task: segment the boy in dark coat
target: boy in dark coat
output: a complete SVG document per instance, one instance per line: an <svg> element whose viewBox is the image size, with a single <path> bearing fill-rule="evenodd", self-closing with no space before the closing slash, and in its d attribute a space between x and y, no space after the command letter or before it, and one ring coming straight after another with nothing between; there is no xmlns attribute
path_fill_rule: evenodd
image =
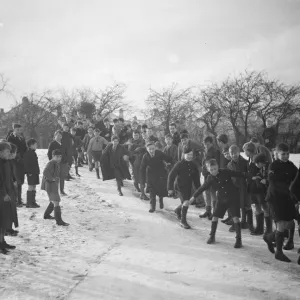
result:
<svg viewBox="0 0 300 300"><path fill-rule="evenodd" d="M67 164L68 170L67 181L71 180L69 179L75 179L70 175L70 171L69 173L72 163L72 148L73 140L70 132L69 131L70 128L68 123L64 123L66 124L63 124L63 128L61 144L62 158L62 162L63 164Z"/></svg>
<svg viewBox="0 0 300 300"><path fill-rule="evenodd" d="M88 146L90 141L94 136L93 126L88 128L88 132L85 136L83 140L83 145L82 145L86 161L88 162L89 167L89 171L92 171L93 169L93 160L91 150L89 153L88 150Z"/></svg>
<svg viewBox="0 0 300 300"><path fill-rule="evenodd" d="M9 143L5 142L0 142L0 253L7 254L7 249L14 249L17 247L7 244L5 240L5 234L7 229L12 229L12 215L11 206L10 202L14 200L10 196L12 191L11 188L11 183L12 179L11 176L11 172L9 172L10 166L8 160L10 157L11 148Z"/></svg>
<svg viewBox="0 0 300 300"><path fill-rule="evenodd" d="M206 167L210 174L205 182L194 194L190 200L192 203L196 197L203 192L208 189L212 187L217 193L217 200L215 208L213 214L210 237L207 242L209 244L215 243L215 235L219 218L223 218L227 209L233 217L233 221L235 226L236 232L236 242L233 248L242 248L241 229L241 225L239 220L240 216L240 207L239 192L235 185L234 185L232 181L232 177L245 177L244 173L238 171L234 171L226 169L219 169L218 163L214 158L206 162Z"/></svg>
<svg viewBox="0 0 300 300"><path fill-rule="evenodd" d="M37 145L37 141L34 139L29 139L27 142L28 149L24 155L24 170L27 177L28 188L27 195L27 200L26 207L29 208L37 208L41 207L36 203L36 186L40 184L39 177L40 172L37 154L36 153Z"/></svg>
<svg viewBox="0 0 300 300"><path fill-rule="evenodd" d="M164 209L163 197L168 196L167 189L167 171L165 168L165 163L173 163L173 159L160 151L155 149L155 144L150 140L147 144L147 153L143 157L141 164L140 170L141 188L141 195L145 195L144 191L146 180L147 182L147 186L149 190L150 194L150 208L149 212L152 213L155 211L156 205L156 196L159 196L160 209Z"/></svg>
<svg viewBox="0 0 300 300"><path fill-rule="evenodd" d="M276 144L276 138L277 136L276 131L273 126L273 122L271 120L267 120L266 124L266 128L264 130L262 134L262 136L264 140L265 146L271 151L272 151Z"/></svg>
<svg viewBox="0 0 300 300"><path fill-rule="evenodd" d="M181 203L175 210L177 217L180 221L180 225L185 229L189 229L190 227L186 220L187 213L189 205L189 200L191 197L191 193L193 184L197 190L200 186L200 176L197 165L193 161L193 150L186 148L184 151L184 158L180 161L176 163L174 167L170 172L168 178L168 193L171 197L174 193L174 182L175 184L175 189L179 196Z"/></svg>
<svg viewBox="0 0 300 300"><path fill-rule="evenodd" d="M16 169L15 160L17 153L17 147L13 144L10 143L11 151L11 153L8 161L10 166L10 170L7 171L10 175L10 184L9 184L11 192L9 195L11 199L10 203L11 207L12 217L12 221L14 225L15 228L18 228L19 226L17 208L17 185L18 185L16 173ZM7 231L6 229L6 235L15 236L17 236L18 232L18 231L12 229L8 229Z"/></svg>
<svg viewBox="0 0 300 300"><path fill-rule="evenodd" d="M63 221L61 217L61 209L59 204L61 199L60 198L59 191L60 169L60 164L62 157L62 152L59 150L54 150L52 154L52 158L47 164L43 172L43 177L42 182L41 189L46 191L48 195L50 203L46 209L44 215L44 219L56 219L56 224L60 226L68 226L69 224ZM54 209L54 218L51 215Z"/></svg>
<svg viewBox="0 0 300 300"><path fill-rule="evenodd" d="M276 225L275 241L276 245L275 259L286 262L290 262L290 259L283 253L284 231L290 228L291 224L298 216L296 208L296 201L291 197L290 186L294 180L298 171L296 166L289 160L289 148L287 144L281 143L276 146L276 151L279 158L271 164L269 172L269 185L266 199L270 206L270 210ZM264 239L267 244L270 251L274 254L273 238L273 234L264 235Z"/></svg>
<svg viewBox="0 0 300 300"><path fill-rule="evenodd" d="M21 194L22 196L22 187L24 183L25 176L24 169L24 162L23 158L24 154L27 150L27 147L25 139L22 133L22 126L19 124L14 124L13 127L13 132L8 136L7 141L17 146L17 156L15 160L16 161L16 165L18 184L18 206L20 207L24 205L22 201Z"/></svg>
<svg viewBox="0 0 300 300"><path fill-rule="evenodd" d="M240 198L241 216L241 225L242 229L246 229L250 226L253 226L253 215L251 205L251 200L247 192L247 182L245 178L232 178L233 182L238 189ZM248 161L241 156L239 147L237 145L233 145L229 147L229 152L231 160L228 164L227 168L234 171L238 171L248 174ZM229 231L234 232L234 226L232 225Z"/></svg>
<svg viewBox="0 0 300 300"><path fill-rule="evenodd" d="M219 165L220 155L220 154L219 150L215 149L215 148L213 144L213 138L210 136L208 136L204 138L204 145L205 149L204 156L202 162L202 174L204 178L204 180L206 180L210 173L208 171L206 167L206 161L210 160L211 159L216 159ZM207 218L212 221L212 208L215 204L216 200L216 192L211 189L205 191L205 198L206 210L204 214L198 216L201 218Z"/></svg>
<svg viewBox="0 0 300 300"><path fill-rule="evenodd" d="M175 123L171 123L169 126L170 136L171 134L173 144L178 147L179 143L181 142L180 135L177 130L177 127Z"/></svg>
<svg viewBox="0 0 300 300"><path fill-rule="evenodd" d="M117 187L118 192L120 196L124 196L121 189L122 185L124 179L132 179L126 162L130 161L129 160L129 152L124 146L119 144L119 138L115 134L112 138L112 142L108 144L104 150L100 161L101 165L101 169L103 177L103 181L107 180L116 179Z"/></svg>

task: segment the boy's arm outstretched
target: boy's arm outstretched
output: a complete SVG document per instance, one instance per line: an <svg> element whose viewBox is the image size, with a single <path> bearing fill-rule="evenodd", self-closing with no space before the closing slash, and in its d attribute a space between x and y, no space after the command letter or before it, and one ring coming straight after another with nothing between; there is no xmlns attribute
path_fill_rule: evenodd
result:
<svg viewBox="0 0 300 300"><path fill-rule="evenodd" d="M211 176L209 175L208 177L202 186L197 189L194 193L191 199L189 200L192 202L194 202L192 201L206 190L210 188L213 182L213 180Z"/></svg>

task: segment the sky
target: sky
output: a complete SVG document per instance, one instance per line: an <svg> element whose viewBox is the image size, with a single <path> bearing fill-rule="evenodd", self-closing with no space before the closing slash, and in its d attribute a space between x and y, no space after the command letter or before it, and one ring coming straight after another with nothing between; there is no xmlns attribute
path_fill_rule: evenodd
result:
<svg viewBox="0 0 300 300"><path fill-rule="evenodd" d="M300 0L168 0L63 0L0 0L0 71L9 81L9 89L15 97L0 94L0 108L8 109L18 99L30 92L64 88L68 89L84 87L103 88L115 82L122 82L127 85L126 100L137 107L143 107L150 87L157 90L176 82L182 88L194 85L206 86L215 81L219 81L231 74L236 74L246 69L265 70L270 76L275 77L287 83L299 83L300 74Z"/></svg>

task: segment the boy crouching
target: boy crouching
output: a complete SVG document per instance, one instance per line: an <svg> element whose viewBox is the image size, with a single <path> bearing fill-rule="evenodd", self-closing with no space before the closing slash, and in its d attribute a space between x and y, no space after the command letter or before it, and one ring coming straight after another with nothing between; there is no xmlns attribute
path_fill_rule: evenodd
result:
<svg viewBox="0 0 300 300"><path fill-rule="evenodd" d="M61 217L61 209L59 205L60 201L59 189L60 173L60 164L62 156L62 151L58 150L53 150L52 154L52 158L47 164L44 170L43 174L43 178L42 182L41 189L46 191L48 195L50 203L46 209L44 215L44 219L55 219L58 226L68 226L69 224L64 222ZM54 209L54 218L50 215Z"/></svg>

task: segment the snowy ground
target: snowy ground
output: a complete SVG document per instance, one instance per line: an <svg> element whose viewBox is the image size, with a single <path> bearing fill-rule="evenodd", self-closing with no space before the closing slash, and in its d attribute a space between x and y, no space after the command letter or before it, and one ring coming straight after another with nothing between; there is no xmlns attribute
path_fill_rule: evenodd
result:
<svg viewBox="0 0 300 300"><path fill-rule="evenodd" d="M140 200L132 191L131 182L125 182L124 197L116 195L115 182L103 182L95 179L95 173L91 173L85 168L80 168L81 178L66 184L66 191L69 196L62 199L63 219L71 224L68 228L57 227L53 221L43 219L43 213L48 201L44 192L38 191L38 201L41 205L40 209L19 208L20 232L18 237L7 237L8 242L16 245L17 249L4 256L0 255L0 299L71 299L106 299L138 300L163 299L190 299L300 299L300 266L296 265L299 236L295 235L296 248L286 254L293 260L290 264L278 262L267 250L262 238L250 236L247 230L243 230L243 249L233 249L235 233L229 233L226 225L220 224L217 233L215 245L207 245L206 240L209 234L210 224L209 220L199 220L198 215L203 211L192 207L187 217L193 228L188 231L178 227L173 211L179 200L165 199L166 208L153 214L148 214L148 203ZM39 151L39 158L42 170L46 162L45 151ZM299 166L300 156L293 156L292 160Z"/></svg>

